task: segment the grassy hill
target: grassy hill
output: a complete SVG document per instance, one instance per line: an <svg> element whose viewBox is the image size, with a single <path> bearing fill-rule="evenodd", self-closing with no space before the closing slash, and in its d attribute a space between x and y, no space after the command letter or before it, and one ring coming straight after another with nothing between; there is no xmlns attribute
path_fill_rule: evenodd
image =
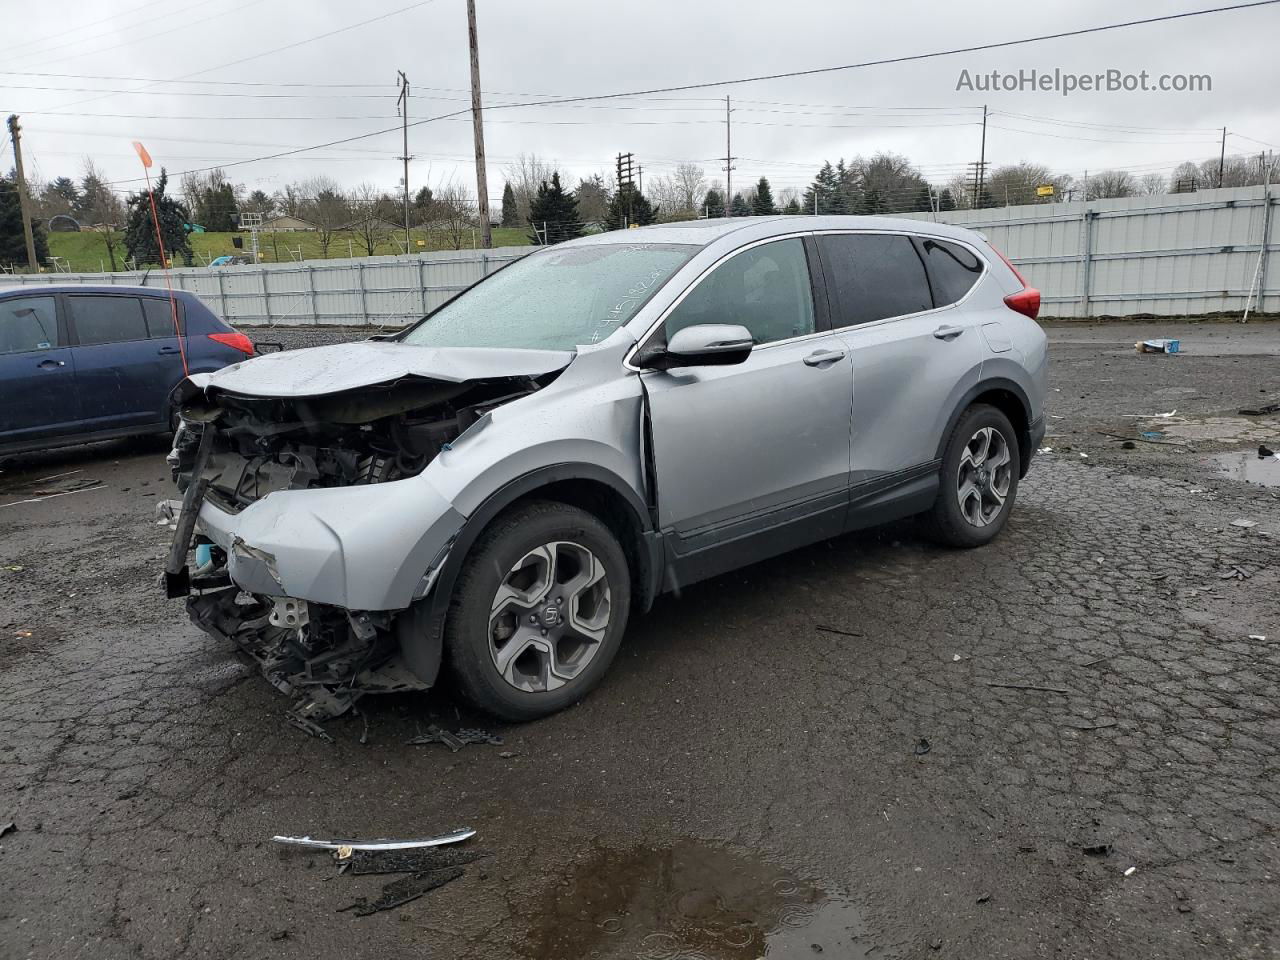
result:
<svg viewBox="0 0 1280 960"><path fill-rule="evenodd" d="M93 230L75 233L52 233L48 235L50 254L63 259L69 266L71 272L94 272L110 269L110 262L102 236ZM259 233L260 260L267 263L325 259L315 231L281 231ZM248 255L249 237L248 233L196 233L190 235L191 245L196 257L194 263L199 266L218 255ZM341 232L334 235L328 250L328 258L360 257L367 253L359 237L353 233ZM414 229L411 233L415 252L452 249L449 239L439 230ZM517 228L493 228L493 246L528 245L526 231ZM388 239L379 244L374 252L379 255L403 253L403 233L396 235L401 243ZM236 249L231 242L237 235L244 239L245 249ZM464 239L463 248L472 248L472 239L469 233ZM118 248L117 261L122 257ZM182 266L180 259L174 266Z"/></svg>

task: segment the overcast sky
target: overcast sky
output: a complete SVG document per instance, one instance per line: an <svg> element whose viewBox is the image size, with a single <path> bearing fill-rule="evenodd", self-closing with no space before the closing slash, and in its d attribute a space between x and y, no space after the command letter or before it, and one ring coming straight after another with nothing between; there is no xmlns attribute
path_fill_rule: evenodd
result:
<svg viewBox="0 0 1280 960"><path fill-rule="evenodd" d="M1252 155L1280 143L1279 4L983 53L595 104L496 110L485 115L491 196L500 195L505 166L519 153L536 153L577 177L609 170L618 151L633 151L649 178L693 160L719 181L725 148L724 95L733 96L734 186L768 175L775 189L804 186L822 161L888 150L906 155L936 184L979 157L981 105L991 107L985 154L993 166L1026 160L1074 175L1106 168L1167 172L1181 160L1217 157L1219 128L1228 127L1227 153ZM395 72L403 68L412 82L411 120L466 108L469 85L465 0L371 0L358 4L308 0L74 0L40 5L0 0L9 48L0 64L0 113L21 113L29 168L42 179L79 174L83 156L91 156L123 190L142 172L129 142L139 138L171 173L221 163L234 181L269 191L320 172L348 185L368 180L395 192L400 174L400 131L282 159L234 165L236 161L397 126ZM482 75L486 106L541 95L597 94L797 70L928 52L1222 5L1224 0L1018 2L1002 0L977 5L928 0L879 3L826 0L712 2L662 0L626 5L577 0L478 0ZM1211 92L957 92L959 74L1033 69L1091 73L1113 68L1132 73L1211 75ZM475 188L470 119L464 116L410 129L411 186L457 178ZM385 13L386 19L342 30Z"/></svg>

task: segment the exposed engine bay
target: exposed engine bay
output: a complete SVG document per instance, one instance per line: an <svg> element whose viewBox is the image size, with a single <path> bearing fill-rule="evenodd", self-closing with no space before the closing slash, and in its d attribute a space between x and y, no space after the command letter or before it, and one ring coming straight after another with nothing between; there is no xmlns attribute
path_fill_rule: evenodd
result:
<svg viewBox="0 0 1280 960"><path fill-rule="evenodd" d="M214 402L202 397L185 403L169 463L180 491L186 488L203 432L212 431L213 442L201 477L209 482L207 495L225 509L237 511L276 490L350 486L398 480L417 475L446 447L490 410L538 390L542 384L536 377L461 383L402 381L340 394L301 398L266 398L220 394Z"/></svg>
<svg viewBox="0 0 1280 960"><path fill-rule="evenodd" d="M199 387L188 381L180 410L182 421L167 461L184 499L160 505L175 534L164 578L169 597L185 596L190 619L209 635L228 640L254 661L273 686L296 699L288 719L314 736L326 736L316 722L343 714L362 694L426 689L434 679L434 670L424 671L419 657L411 670L401 651L417 625L414 610L364 611L246 590L232 579L233 562L260 567L277 583L276 557L239 538L219 544L202 528L198 516L207 502L227 514L239 514L275 492L378 484L414 477L491 410L537 391L560 372L546 374L451 382L412 377L319 396L252 396Z"/></svg>

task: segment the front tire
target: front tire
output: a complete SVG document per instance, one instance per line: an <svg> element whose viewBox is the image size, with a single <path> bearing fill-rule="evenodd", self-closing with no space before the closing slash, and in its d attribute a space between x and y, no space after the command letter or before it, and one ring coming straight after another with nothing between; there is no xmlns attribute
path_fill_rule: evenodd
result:
<svg viewBox="0 0 1280 960"><path fill-rule="evenodd" d="M994 406L979 404L966 409L953 429L942 460L939 494L932 508L925 516L925 524L932 538L945 545L964 548L978 547L991 542L1004 527L1015 502L1020 472L1020 453L1015 432L1008 418Z"/></svg>
<svg viewBox="0 0 1280 960"><path fill-rule="evenodd" d="M554 713L580 700L600 681L619 648L629 613L631 579L625 554L610 529L595 516L569 504L539 500L501 514L475 544L459 576L446 619L444 635L445 650L462 695L475 706L506 721L527 721Z"/></svg>

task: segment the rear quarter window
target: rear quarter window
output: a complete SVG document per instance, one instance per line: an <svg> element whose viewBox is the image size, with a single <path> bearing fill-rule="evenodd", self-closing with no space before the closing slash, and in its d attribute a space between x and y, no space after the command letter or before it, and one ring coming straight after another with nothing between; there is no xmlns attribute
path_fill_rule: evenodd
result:
<svg viewBox="0 0 1280 960"><path fill-rule="evenodd" d="M148 333L151 338L165 338L175 336L175 332L170 301L166 299L148 298L141 299ZM174 301L179 314L180 321L183 316L181 303Z"/></svg>
<svg viewBox="0 0 1280 960"><path fill-rule="evenodd" d="M936 306L944 306L957 302L967 294L982 274L983 264L980 257L964 246L931 238L917 238L933 289Z"/></svg>

